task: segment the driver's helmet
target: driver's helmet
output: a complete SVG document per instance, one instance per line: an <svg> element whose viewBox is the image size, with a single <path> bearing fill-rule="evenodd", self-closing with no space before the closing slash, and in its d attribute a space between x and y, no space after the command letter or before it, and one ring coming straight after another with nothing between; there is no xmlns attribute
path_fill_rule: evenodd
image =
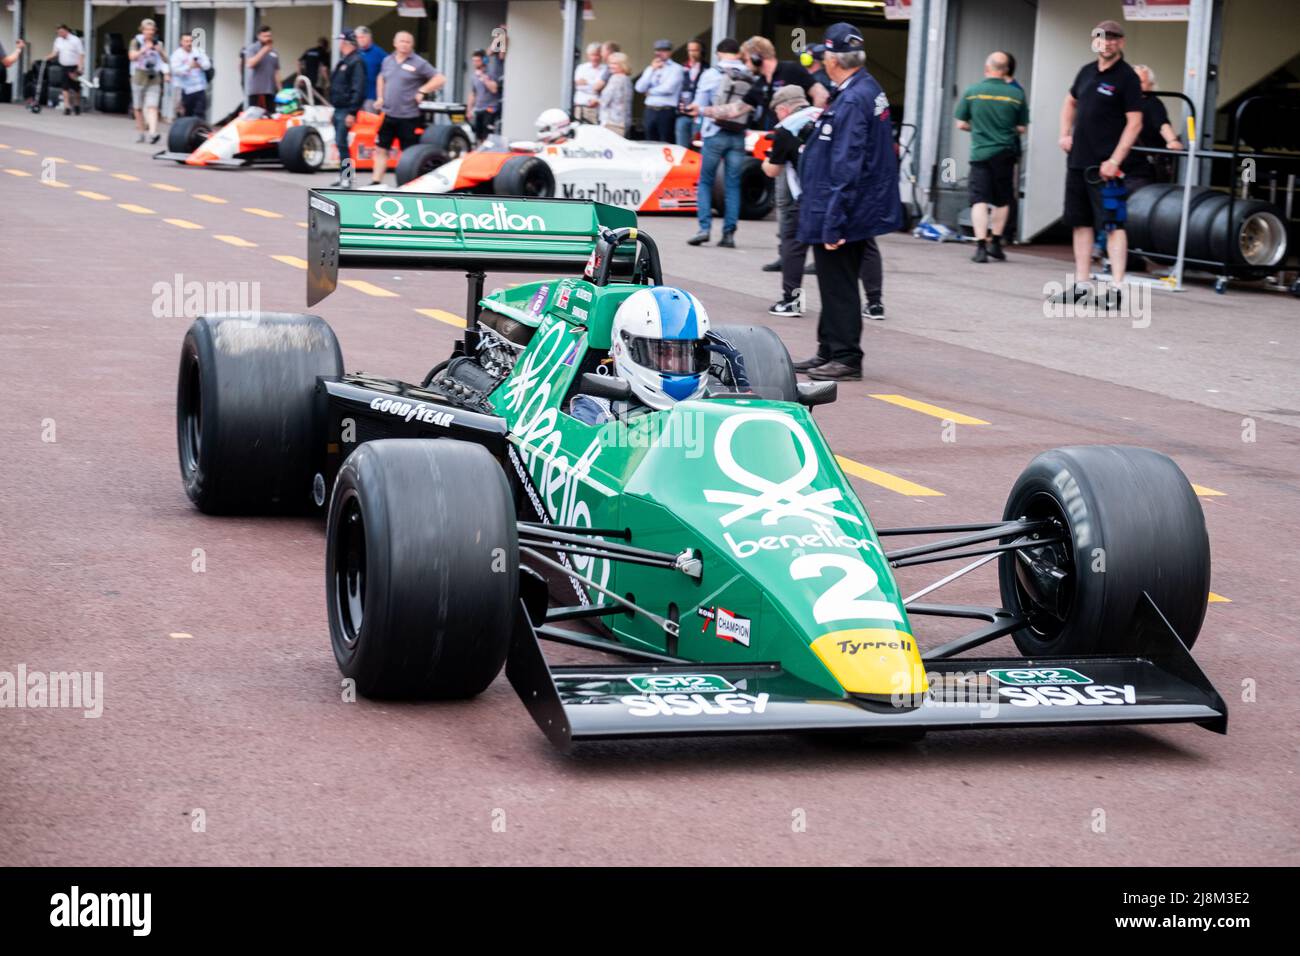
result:
<svg viewBox="0 0 1300 956"><path fill-rule="evenodd" d="M540 114L535 122L538 136L541 141L547 143L553 143L567 138L572 133L572 121L567 112L558 108L550 108Z"/></svg>
<svg viewBox="0 0 1300 956"><path fill-rule="evenodd" d="M710 357L706 339L710 326L708 315L699 299L686 291L670 286L657 286L636 291L620 305L613 319L610 348L615 374L629 382L636 398L653 409L666 409L678 401L700 397L705 389Z"/></svg>
<svg viewBox="0 0 1300 956"><path fill-rule="evenodd" d="M300 95L295 89L283 89L275 95L275 109L278 114L287 115L300 113L303 109Z"/></svg>

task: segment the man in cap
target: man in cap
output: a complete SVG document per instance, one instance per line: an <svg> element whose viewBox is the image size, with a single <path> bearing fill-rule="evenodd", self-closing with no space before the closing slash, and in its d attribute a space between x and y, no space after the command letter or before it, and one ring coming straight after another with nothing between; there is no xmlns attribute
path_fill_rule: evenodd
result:
<svg viewBox="0 0 1300 956"><path fill-rule="evenodd" d="M1143 119L1141 83L1136 73L1123 58L1124 28L1114 20L1104 20L1092 30L1092 46L1098 58L1081 68L1065 98L1060 119L1060 146L1068 155L1064 210L1065 223L1072 228L1076 285L1062 293L1067 302L1087 297L1088 289L1076 283L1090 276L1095 230L1107 230L1107 249L1115 286L1104 295L1107 306L1118 308L1120 300L1119 284L1123 281L1127 255L1127 237L1124 229L1123 202L1114 185L1123 178L1125 165L1134 161L1129 152L1141 133Z"/></svg>
<svg viewBox="0 0 1300 956"><path fill-rule="evenodd" d="M364 103L367 89L367 75L365 63L358 48L356 31L345 30L338 36L340 57L330 78L329 91L330 104L334 107L333 122L340 163L339 175L333 185L338 186L350 185L351 176L346 164L350 161L349 130L354 123L356 115Z"/></svg>
<svg viewBox="0 0 1300 956"><path fill-rule="evenodd" d="M816 121L800 159L801 197L798 239L813 248L822 306L818 330L818 353L794 367L818 380L861 381L862 351L860 345L862 317L858 278L875 236L898 230L903 221L888 99L875 79L865 69L864 39L856 28L840 21L827 29L823 65L834 88L828 105Z"/></svg>
<svg viewBox="0 0 1300 956"><path fill-rule="evenodd" d="M646 140L654 142L674 143L675 125L679 103L679 98L685 78L683 67L671 59L672 43L669 39L655 40L653 59L635 83L635 91L645 96L644 124Z"/></svg>

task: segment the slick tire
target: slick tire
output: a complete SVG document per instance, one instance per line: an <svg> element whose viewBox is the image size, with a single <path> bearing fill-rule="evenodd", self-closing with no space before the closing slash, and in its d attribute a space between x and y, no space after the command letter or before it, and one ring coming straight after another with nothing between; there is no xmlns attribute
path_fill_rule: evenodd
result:
<svg viewBox="0 0 1300 956"><path fill-rule="evenodd" d="M306 174L314 173L320 170L325 160L326 152L322 136L315 128L307 126L297 126L288 129L279 145L279 158L282 165L290 172Z"/></svg>
<svg viewBox="0 0 1300 956"><path fill-rule="evenodd" d="M446 154L437 146L420 143L412 146L401 153L395 172L397 184L402 186L434 170L448 161Z"/></svg>
<svg viewBox="0 0 1300 956"><path fill-rule="evenodd" d="M748 155L742 163L739 219L745 220L762 220L771 212L775 201L774 180L763 173L761 161ZM725 214L725 167L720 163L714 182L712 200L715 213Z"/></svg>
<svg viewBox="0 0 1300 956"><path fill-rule="evenodd" d="M504 196L517 196L527 198L550 198L554 196L556 186L553 172L545 161L536 156L518 155L507 160L492 181L492 190L494 194Z"/></svg>
<svg viewBox="0 0 1300 956"><path fill-rule="evenodd" d="M799 401L796 375L790 355L779 336L766 326L720 325L713 327L713 331L725 339L743 355L745 367L745 374L752 388L764 398L793 402ZM724 385L735 384L724 381Z"/></svg>
<svg viewBox="0 0 1300 956"><path fill-rule="evenodd" d="M211 315L198 318L185 335L181 354L177 398L177 433L181 472L187 496L206 514L297 514L313 512L314 463L323 452L323 427L316 419L317 376L334 377L342 375L343 363L338 341L329 326L317 316L280 313L256 313L252 315Z"/></svg>
<svg viewBox="0 0 1300 956"><path fill-rule="evenodd" d="M458 699L476 696L494 680L505 661L519 600L519 556L515 508L506 476L497 461L480 445L448 439L380 439L360 445L344 463L334 484L327 525L326 589L332 648L341 671L365 697L388 699Z"/></svg>
<svg viewBox="0 0 1300 956"><path fill-rule="evenodd" d="M182 153L189 154L199 147L210 133L210 129L202 118L195 116L178 118L172 124L168 133L168 151L175 153Z"/></svg>
<svg viewBox="0 0 1300 956"><path fill-rule="evenodd" d="M432 146L441 151L445 162L458 158L473 149L473 143L465 131L458 126L447 124L441 124L426 127L420 137L420 144Z"/></svg>
<svg viewBox="0 0 1300 956"><path fill-rule="evenodd" d="M998 566L1003 607L1028 616L1031 625L1013 634L1017 646L1027 657L1070 656L1127 652L1133 616L1143 592L1147 592L1189 649L1197 638L1207 607L1211 567L1208 537L1201 506L1187 478L1169 457L1148 449L1118 446L1078 446L1052 450L1037 456L1018 478L1007 500L1003 519L1049 519L1060 529L1049 536L1065 538L1064 543L1004 553Z"/></svg>

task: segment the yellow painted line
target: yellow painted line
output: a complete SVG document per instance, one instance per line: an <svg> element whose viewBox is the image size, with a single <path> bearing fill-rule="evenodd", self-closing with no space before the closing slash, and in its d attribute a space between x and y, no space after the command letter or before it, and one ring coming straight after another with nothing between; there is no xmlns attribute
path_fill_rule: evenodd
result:
<svg viewBox="0 0 1300 956"><path fill-rule="evenodd" d="M301 269L307 269L308 265L307 261L298 257L290 255L271 255L271 258L282 263Z"/></svg>
<svg viewBox="0 0 1300 956"><path fill-rule="evenodd" d="M1214 592L1209 592L1208 599L1208 603L1232 603L1231 600Z"/></svg>
<svg viewBox="0 0 1300 956"><path fill-rule="evenodd" d="M192 633L180 632L173 632L168 635L173 639L192 639L193 637Z"/></svg>
<svg viewBox="0 0 1300 956"><path fill-rule="evenodd" d="M97 172L101 171L101 167L94 165L77 163L79 164L75 164L76 168L85 171Z"/></svg>
<svg viewBox="0 0 1300 956"><path fill-rule="evenodd" d="M397 293L372 284L364 280L350 279L340 279L339 284L344 285L371 296L388 298L393 297L400 297Z"/></svg>
<svg viewBox="0 0 1300 956"><path fill-rule="evenodd" d="M62 157L54 156L47 156L43 158L48 162L61 163L67 163L68 161Z"/></svg>
<svg viewBox="0 0 1300 956"><path fill-rule="evenodd" d="M57 188L69 188L69 184L55 180L42 178L40 182L45 185Z"/></svg>
<svg viewBox="0 0 1300 956"><path fill-rule="evenodd" d="M154 214L155 211L150 208L130 203L119 203L118 206L127 211L139 214Z"/></svg>
<svg viewBox="0 0 1300 956"><path fill-rule="evenodd" d="M1211 488L1193 483L1192 487L1196 496L1211 497L1225 496L1225 493Z"/></svg>
<svg viewBox="0 0 1300 956"><path fill-rule="evenodd" d="M7 144L0 143L0 149L11 149L11 147Z"/></svg>
<svg viewBox="0 0 1300 956"><path fill-rule="evenodd" d="M301 221L294 224L298 227L305 229L309 228L308 222Z"/></svg>
<svg viewBox="0 0 1300 956"><path fill-rule="evenodd" d="M108 201L111 197L97 192L86 190L79 190L77 194L86 198L99 201Z"/></svg>
<svg viewBox="0 0 1300 956"><path fill-rule="evenodd" d="M987 421L945 408L896 394L872 394L870 397L943 420L948 420L960 425L988 425Z"/></svg>
<svg viewBox="0 0 1300 956"><path fill-rule="evenodd" d="M901 494L911 496L944 496L943 493L881 470L866 465L848 458L836 455L836 460L846 473Z"/></svg>
<svg viewBox="0 0 1300 956"><path fill-rule="evenodd" d="M214 204L224 204L228 202L226 199L207 194L192 194L193 198L206 202Z"/></svg>
<svg viewBox="0 0 1300 956"><path fill-rule="evenodd" d="M466 320L462 317L441 309L425 308L418 308L414 310L423 315L456 327L462 328L466 328Z"/></svg>
<svg viewBox="0 0 1300 956"><path fill-rule="evenodd" d="M183 192L184 190L180 187L166 183L156 182L148 184L153 188L168 192Z"/></svg>
<svg viewBox="0 0 1300 956"><path fill-rule="evenodd" d="M5 168L5 172L18 177L29 177L31 174L23 170L12 168Z"/></svg>
<svg viewBox="0 0 1300 956"><path fill-rule="evenodd" d="M191 230L200 230L205 228L199 224L187 220L176 218L170 218L163 220L167 223L181 228Z"/></svg>
<svg viewBox="0 0 1300 956"><path fill-rule="evenodd" d="M22 148L18 148L14 151L20 155L29 156L33 156L37 155L35 151L28 149Z"/></svg>
<svg viewBox="0 0 1300 956"><path fill-rule="evenodd" d="M138 182L140 178L133 175L124 173L115 173L111 174L115 178L125 181L132 182Z"/></svg>
<svg viewBox="0 0 1300 956"><path fill-rule="evenodd" d="M260 217L274 219L283 218L282 214L272 211L255 207L244 207L243 211Z"/></svg>
<svg viewBox="0 0 1300 956"><path fill-rule="evenodd" d="M237 236L231 235L219 235L213 236L218 240L237 247L246 248L255 248L256 244L243 239Z"/></svg>

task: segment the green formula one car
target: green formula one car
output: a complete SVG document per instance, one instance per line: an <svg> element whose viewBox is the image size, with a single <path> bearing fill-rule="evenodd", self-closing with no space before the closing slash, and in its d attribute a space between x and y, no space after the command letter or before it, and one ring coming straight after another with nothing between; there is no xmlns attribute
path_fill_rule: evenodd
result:
<svg viewBox="0 0 1300 956"><path fill-rule="evenodd" d="M188 495L205 513L327 512L326 604L333 650L342 673L370 698L462 698L477 695L504 669L535 721L557 746L591 739L768 732L851 732L908 738L939 729L1180 722L1226 731L1226 706L1189 654L1205 614L1211 565L1200 502L1177 465L1157 452L1127 447L1072 447L1036 456L1016 482L1000 519L951 527L875 528L813 419L813 407L835 399L834 383L799 385L781 340L766 327L713 325L708 391L703 397L590 425L568 413L576 395L596 396L618 409L632 406L629 383L608 373L612 319L621 301L663 279L656 245L627 210L584 202L321 190L309 193L309 307L334 290L340 268L457 269L469 276L467 330L452 354L417 384L345 372L335 335L318 316L276 314L205 316L184 337L178 392L179 457ZM922 601L941 585L996 559L1002 592L991 606L953 606ZM914 623L927 614L972 619L974 632L923 650ZM896 567L959 560L960 569L906 598L893 577ZM629 663L549 666L541 639L607 652ZM483 295L486 271L565 274ZM1024 657L973 659L957 655L1009 634Z"/></svg>

